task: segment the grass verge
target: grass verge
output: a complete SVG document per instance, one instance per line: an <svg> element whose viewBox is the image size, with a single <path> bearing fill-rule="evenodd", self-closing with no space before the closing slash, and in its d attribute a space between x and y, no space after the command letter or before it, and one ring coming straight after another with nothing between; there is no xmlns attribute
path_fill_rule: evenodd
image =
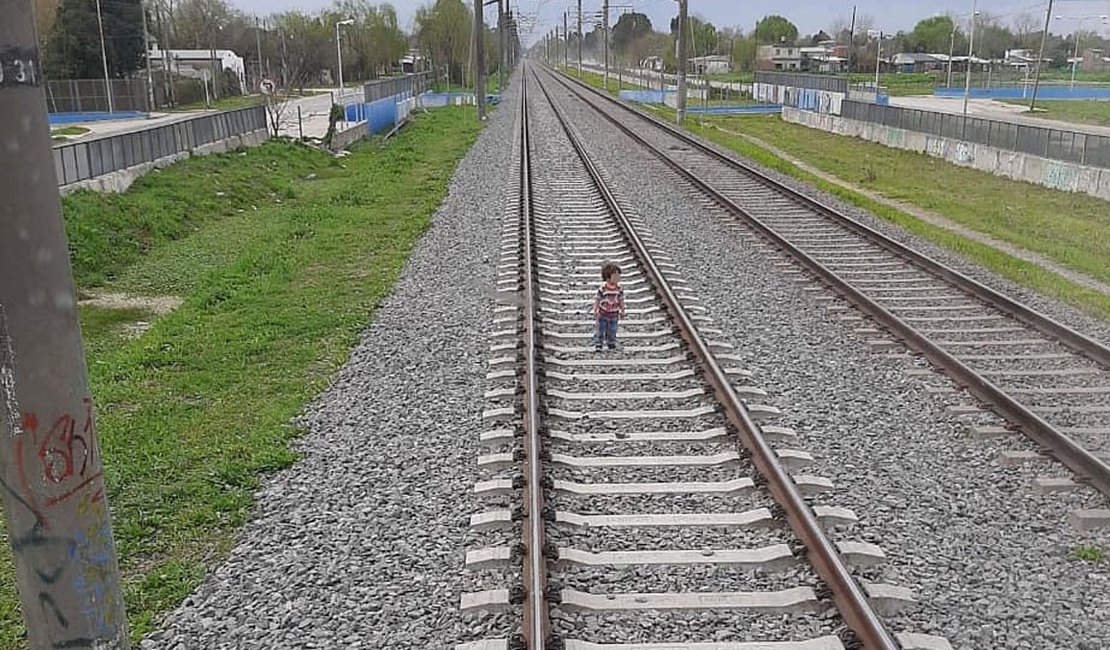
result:
<svg viewBox="0 0 1110 650"><path fill-rule="evenodd" d="M141 312L82 308L92 389L99 405L102 449L134 640L154 627L159 617L182 600L231 546L235 530L248 519L260 477L295 462L288 442L299 433L289 423L344 361L376 304L389 292L412 247L442 199L454 167L476 137L478 126L466 110L448 107L423 116L388 144L366 144L341 161L291 144L273 143L245 155L228 154L191 161L136 184L124 198L154 207L166 183L180 194L211 195L213 178L231 167L251 167L257 173L243 177L243 184L277 183L282 202L270 201L254 210L228 213L224 202L198 204L196 232L176 240L158 239L148 254L127 267L117 265L118 285L108 281L104 289L139 288L149 292L178 293L185 303L135 340L120 335L124 323L146 315ZM25 648L6 538L0 543L0 649ZM115 225L114 202L86 214L87 218ZM261 178L273 158L288 160L295 170L269 169L274 179ZM318 174L312 181L302 178L306 170Z"/></svg>
<svg viewBox="0 0 1110 650"><path fill-rule="evenodd" d="M1037 111L1032 115L1039 117L1065 122L1095 125L1100 126L1110 126L1110 100L1097 101L1093 100L1038 100L1037 105ZM1001 100L1006 103L1025 106L1029 105L1029 100Z"/></svg>
<svg viewBox="0 0 1110 650"><path fill-rule="evenodd" d="M1040 266L1013 257L987 245L975 242L813 175L746 140L710 127L716 125L754 136L845 181L940 214L960 224L1040 254L1070 268L1108 282L1110 270L1104 263L1110 253L1110 215L1105 202L1088 196L1049 189L951 165L934 158L785 123L779 117L731 116L689 122L689 130L780 172L798 178L944 247L954 250L1013 281L1110 319L1110 297L1076 284Z"/></svg>

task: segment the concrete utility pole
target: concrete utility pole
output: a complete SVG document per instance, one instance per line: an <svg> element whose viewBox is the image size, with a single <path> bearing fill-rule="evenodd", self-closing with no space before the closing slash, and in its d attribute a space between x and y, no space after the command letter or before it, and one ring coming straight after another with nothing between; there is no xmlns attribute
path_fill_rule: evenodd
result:
<svg viewBox="0 0 1110 650"><path fill-rule="evenodd" d="M577 45L578 71L579 79L582 75L582 43L583 39L582 18L582 0L577 0Z"/></svg>
<svg viewBox="0 0 1110 650"><path fill-rule="evenodd" d="M564 46L564 69L569 68L569 47L570 43L569 36L568 17L568 13L564 11L564 37L565 41Z"/></svg>
<svg viewBox="0 0 1110 650"><path fill-rule="evenodd" d="M848 79L849 87L851 84L852 60L852 55L854 48L854 40L856 17L856 6L853 5L852 13L849 31L849 40L847 52L847 65Z"/></svg>
<svg viewBox="0 0 1110 650"><path fill-rule="evenodd" d="M504 70L507 64L505 25L504 3L503 0L497 0L498 10L498 68L499 92L504 94Z"/></svg>
<svg viewBox="0 0 1110 650"><path fill-rule="evenodd" d="M676 121L679 125L684 124L686 117L686 83L687 49L686 37L687 27L688 0L678 0L679 6L677 50L677 78Z"/></svg>
<svg viewBox="0 0 1110 650"><path fill-rule="evenodd" d="M486 77L484 47L484 36L485 28L483 14L483 0L474 0L474 43L475 91L478 117L479 121L484 121L486 113Z"/></svg>
<svg viewBox="0 0 1110 650"><path fill-rule="evenodd" d="M0 137L6 149L0 163L0 229L0 489L28 642L32 650L63 648L126 650L130 643L91 399L52 153L32 0L0 0L0 62L3 72L0 91Z"/></svg>
<svg viewBox="0 0 1110 650"><path fill-rule="evenodd" d="M108 113L114 113L113 99L106 54L105 36L104 31L100 0L96 0L96 10L98 23L104 80Z"/></svg>
<svg viewBox="0 0 1110 650"><path fill-rule="evenodd" d="M1032 113L1035 109L1042 63L1044 59L1044 54L1053 7L1053 0L1049 0L1046 15L1045 25L1042 37L1036 68L1033 91L1029 111Z"/></svg>
<svg viewBox="0 0 1110 650"><path fill-rule="evenodd" d="M155 111L155 99L152 69L150 58L150 35L147 18L145 1L140 1L140 7L142 17L144 48L144 56L146 64L147 90L148 111Z"/></svg>
<svg viewBox="0 0 1110 650"><path fill-rule="evenodd" d="M609 40L609 0L603 0L603 33L604 45L603 49L604 53L604 84L605 90L607 93L609 89L610 71L610 65L609 60L610 54L609 49L610 45Z"/></svg>
<svg viewBox="0 0 1110 650"><path fill-rule="evenodd" d="M256 25L256 48L258 61L257 62L257 78L260 85L263 78L263 64L261 44L261 24L260 20L257 16L255 19Z"/></svg>

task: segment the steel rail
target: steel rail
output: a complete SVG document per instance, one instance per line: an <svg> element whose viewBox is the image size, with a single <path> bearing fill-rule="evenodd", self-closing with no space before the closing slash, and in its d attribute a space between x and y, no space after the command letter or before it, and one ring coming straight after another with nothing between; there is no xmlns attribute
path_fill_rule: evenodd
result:
<svg viewBox="0 0 1110 650"><path fill-rule="evenodd" d="M523 572L525 585L523 619L524 639L527 650L543 650L547 645L550 632L550 620L547 602L547 578L543 511L544 501L542 470L539 379L537 366L538 352L536 325L536 311L538 288L533 268L532 231L532 188L527 83L526 79L522 79L520 97L520 163L521 269L523 274L524 378L523 408L525 481L523 491L527 506L523 518L524 561Z"/></svg>
<svg viewBox="0 0 1110 650"><path fill-rule="evenodd" d="M620 225L645 271L645 276L658 291L670 316L678 326L680 334L692 350L707 381L722 405L726 417L738 432L741 442L752 454L753 462L778 504L782 507L789 525L806 549L808 560L831 591L833 599L849 628L868 650L896 650L900 647L885 627L833 544L824 533L815 515L756 424L711 350L697 332L696 326L674 292L632 223L619 204L564 113L541 82L538 73L532 71L607 206Z"/></svg>
<svg viewBox="0 0 1110 650"><path fill-rule="evenodd" d="M559 78L567 80L616 106L654 125L720 162L754 178L764 184L815 211L840 223L874 243L899 256L925 271L944 279L983 302L1050 336L1110 371L1110 347L1077 331L1034 309L1009 297L926 255L837 210L818 199L806 195L740 160L720 151L657 117L635 109L579 81L560 73Z"/></svg>
<svg viewBox="0 0 1110 650"><path fill-rule="evenodd" d="M1000 416L1010 421L1084 481L1110 498L1110 466L957 358L793 244L786 238L690 171L659 148L607 113L593 106L596 111L659 158L666 164L723 207L769 239L856 306L903 340L906 345L920 353ZM905 247L877 232L825 207L833 216L858 225L864 235L894 252L904 249L945 271L935 273L947 279L960 278L1007 303L1018 303L923 255ZM1104 350L1110 360L1110 349L1024 306L1019 307L1087 342L1090 349ZM746 172L746 167L679 133L673 134L726 163L731 164ZM588 90L594 89L561 75L563 85L582 98L566 80ZM778 182L760 174L775 189L796 193ZM973 288L966 288L957 281L951 282L977 298L983 297ZM631 112L668 129L672 128L625 106ZM1101 364L1103 355L1091 356L1077 349L1079 353ZM1011 312L984 298L984 302L1006 313ZM1043 333L1057 338L1051 329L1041 329ZM596 95L622 106L617 102L596 91ZM1015 315L1020 320L1037 329L1035 324Z"/></svg>

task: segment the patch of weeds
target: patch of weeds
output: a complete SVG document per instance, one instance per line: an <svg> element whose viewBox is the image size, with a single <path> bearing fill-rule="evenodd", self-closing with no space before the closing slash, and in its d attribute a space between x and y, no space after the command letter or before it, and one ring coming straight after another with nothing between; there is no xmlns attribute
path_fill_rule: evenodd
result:
<svg viewBox="0 0 1110 650"><path fill-rule="evenodd" d="M1080 545L1075 548L1072 553L1073 557L1080 560L1092 563L1101 563L1107 560L1107 553L1102 548L1091 545Z"/></svg>

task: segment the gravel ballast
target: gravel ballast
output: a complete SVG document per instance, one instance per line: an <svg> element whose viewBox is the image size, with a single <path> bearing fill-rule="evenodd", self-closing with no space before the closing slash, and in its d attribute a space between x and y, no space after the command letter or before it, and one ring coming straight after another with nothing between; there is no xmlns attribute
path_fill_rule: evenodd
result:
<svg viewBox="0 0 1110 650"><path fill-rule="evenodd" d="M889 558L881 574L885 582L913 588L921 606L891 620L891 629L946 636L956 648L1020 648L1088 650L1110 647L1110 563L1095 564L1074 558L1074 551L1087 544L1110 550L1110 533L1077 533L1064 523L1068 512L1077 507L1105 507L1105 501L1087 490L1074 494L1037 495L1030 487L1039 466L1006 469L996 462L1003 449L1033 449L1022 437L973 440L969 422L946 412L945 405L969 400L927 394L924 385L944 382L943 378L909 378L904 371L916 363L875 352L852 329L860 325L842 322L772 264L764 247L724 226L726 218L692 197L675 174L589 110L565 100L572 118L623 200L635 206L726 335L754 373L753 382L770 392L769 402L781 408L800 435L800 444L817 458L813 472L834 479L837 489L825 498L855 510L861 520L858 537L881 546ZM1107 328L1064 306L1019 288L948 252L923 244L923 250L1096 336ZM887 231L894 227L852 211ZM900 233L898 239L919 244L915 238Z"/></svg>
<svg viewBox="0 0 1110 650"><path fill-rule="evenodd" d="M350 359L329 389L308 408L300 423L308 430L298 446L304 458L268 481L260 493L253 520L242 530L230 557L141 644L146 649L287 648L448 648L464 636L496 636L506 625L497 615L464 622L458 611L469 515L474 509L473 495L493 303L495 263L511 159L505 152L512 140L516 100L511 91L454 174L447 197L413 252L390 297L379 306Z"/></svg>

